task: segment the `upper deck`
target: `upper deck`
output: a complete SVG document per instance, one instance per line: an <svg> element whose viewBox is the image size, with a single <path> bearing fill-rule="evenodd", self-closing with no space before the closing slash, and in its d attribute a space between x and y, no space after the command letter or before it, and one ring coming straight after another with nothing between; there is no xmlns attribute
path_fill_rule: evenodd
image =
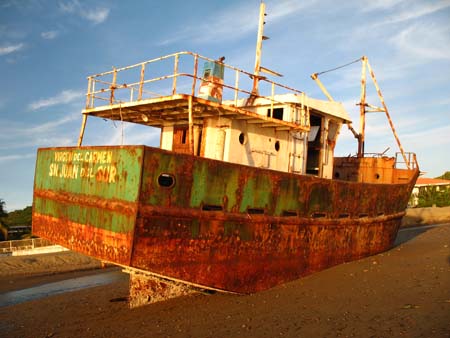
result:
<svg viewBox="0 0 450 338"><path fill-rule="evenodd" d="M110 71L89 76L84 115L131 122L160 128L169 125L199 123L206 117L217 116L246 120L250 123L258 124L262 127L275 127L279 130L309 131L309 121L308 110L316 110L326 114L335 115L347 120L348 116L340 103L315 100L310 99L300 91L259 76L259 93L252 93L252 83L254 75L221 62L189 52L179 52L126 67L114 68ZM298 105L300 111L280 119L276 118L270 114L262 114L255 111L256 106L267 106L271 111L286 103L285 97L289 97L290 103ZM214 77L206 78L201 70L207 62L220 64L224 70L224 76L222 82ZM217 101L206 99L198 94L202 86L219 87L223 99Z"/></svg>

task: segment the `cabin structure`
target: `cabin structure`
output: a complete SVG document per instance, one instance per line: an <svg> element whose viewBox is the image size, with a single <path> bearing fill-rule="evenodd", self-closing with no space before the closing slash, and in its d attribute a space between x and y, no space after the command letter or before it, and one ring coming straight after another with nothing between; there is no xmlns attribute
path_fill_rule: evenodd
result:
<svg viewBox="0 0 450 338"><path fill-rule="evenodd" d="M81 146L87 117L92 116L147 125L161 129L160 148L166 150L239 164L299 174L308 174L332 179L333 169L334 147L342 125L351 121L342 103L312 99L302 92L260 77L260 92L256 95L252 93L249 81L239 84L240 78L252 79L254 75L217 61L189 52L182 52L135 65L88 77L89 84L86 107L83 111L83 124L79 142ZM118 81L121 77L125 78L136 69L140 69L139 77L128 83ZM183 62L194 67L190 71L180 72L179 68L187 69ZM153 68L164 75L155 78L152 73ZM263 84L269 91L266 96L262 91ZM169 81L171 88L163 86ZM228 72L235 76L225 76Z"/></svg>

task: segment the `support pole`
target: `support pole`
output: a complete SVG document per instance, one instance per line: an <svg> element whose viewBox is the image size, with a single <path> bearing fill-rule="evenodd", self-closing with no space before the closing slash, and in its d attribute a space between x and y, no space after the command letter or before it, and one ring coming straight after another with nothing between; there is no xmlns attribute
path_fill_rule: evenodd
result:
<svg viewBox="0 0 450 338"><path fill-rule="evenodd" d="M83 139L88 115L87 114L83 114L82 121L82 123L78 140L77 146L80 147L82 144Z"/></svg>
<svg viewBox="0 0 450 338"><path fill-rule="evenodd" d="M91 94L92 82L93 81L92 77L88 77L88 86L86 98L86 109L90 108L91 96L91 95L95 95L93 94Z"/></svg>
<svg viewBox="0 0 450 338"><path fill-rule="evenodd" d="M140 101L142 99L143 89L145 73L145 64L144 62L141 66L140 79L139 83L138 100Z"/></svg>
<svg viewBox="0 0 450 338"><path fill-rule="evenodd" d="M179 58L179 54L176 54L174 60L174 70L173 75L174 75L173 79L172 88L172 95L175 95L176 93L178 68Z"/></svg>
<svg viewBox="0 0 450 338"><path fill-rule="evenodd" d="M193 107L192 96L189 96L188 100L188 104L189 124L189 139L190 153L193 155L195 155L194 146L194 141L193 114Z"/></svg>
<svg viewBox="0 0 450 338"><path fill-rule="evenodd" d="M195 54L194 58L194 62L193 79L191 92L191 96L195 96L196 84L197 79L198 75L198 56L199 55Z"/></svg>
<svg viewBox="0 0 450 338"><path fill-rule="evenodd" d="M115 98L114 93L116 88L117 74L117 70L114 66L113 71L113 78L112 85L110 87L110 104L113 104L115 102Z"/></svg>

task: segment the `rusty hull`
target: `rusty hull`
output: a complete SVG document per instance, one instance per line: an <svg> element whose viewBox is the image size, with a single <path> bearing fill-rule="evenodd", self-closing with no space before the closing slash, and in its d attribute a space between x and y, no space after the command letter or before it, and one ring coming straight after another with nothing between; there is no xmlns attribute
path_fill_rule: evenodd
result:
<svg viewBox="0 0 450 338"><path fill-rule="evenodd" d="M412 188L419 170L402 171L403 183L385 184L322 179L314 176L298 175L228 163L141 146L95 147L112 152L110 163L116 165L116 178L111 182L98 181L95 175L86 179L49 176L49 167L55 158L54 152L84 153L94 151L94 147L44 149L39 151L36 170L33 217L33 232L38 235L70 248L106 261L150 272L171 279L216 289L244 293L260 291L331 266L388 250L393 244Z"/></svg>

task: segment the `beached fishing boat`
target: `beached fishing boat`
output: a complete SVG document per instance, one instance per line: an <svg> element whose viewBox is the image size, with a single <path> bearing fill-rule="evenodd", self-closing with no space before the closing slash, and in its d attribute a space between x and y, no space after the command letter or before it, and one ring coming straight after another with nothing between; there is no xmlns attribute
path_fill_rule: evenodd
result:
<svg viewBox="0 0 450 338"><path fill-rule="evenodd" d="M392 247L419 170L414 153L406 153L401 146L367 58L362 57L363 75L361 101L361 129L356 132L343 105L332 98L314 73L313 77L329 99L323 100L313 99L301 91L274 82L261 74L280 75L260 65L265 6L261 3L254 72L246 72L226 64L223 58L215 60L189 52L180 52L133 65L89 76L85 108L82 112L82 126L77 146L38 149L33 198L33 233L76 251L125 267L132 274L131 289L134 294L156 290L164 293L171 281L197 287L240 293L251 293L267 289L334 265L382 252ZM160 128L160 148L141 145L82 146L87 120L94 117ZM375 108L365 102L365 67L369 70L383 106L375 109L386 113L400 149L394 158L379 154L368 156L364 152L365 112ZM334 157L334 148L343 125L347 125L358 140L358 153L350 157ZM156 287L153 277L161 280Z"/></svg>

